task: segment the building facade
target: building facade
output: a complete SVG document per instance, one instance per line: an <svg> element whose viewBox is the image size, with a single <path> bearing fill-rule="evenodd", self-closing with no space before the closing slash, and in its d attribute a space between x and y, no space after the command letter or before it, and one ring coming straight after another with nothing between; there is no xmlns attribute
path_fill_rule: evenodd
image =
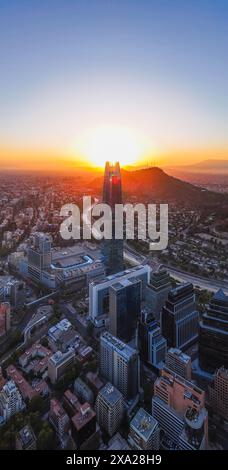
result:
<svg viewBox="0 0 228 470"><path fill-rule="evenodd" d="M159 428L158 423L154 417L152 416L141 407L130 423L130 430L128 438L129 443L133 449L140 450L146 450L144 451L153 450L159 450L160 440L160 432Z"/></svg>
<svg viewBox="0 0 228 470"><path fill-rule="evenodd" d="M123 395L127 399L132 399L136 397L139 391L139 355L138 351L125 344L117 338L106 332L100 336L100 375L113 384Z"/></svg>
<svg viewBox="0 0 228 470"><path fill-rule="evenodd" d="M156 320L160 323L160 319L162 307L164 306L168 296L168 294L171 289L171 283L169 274L164 270L159 270L151 274L150 282L146 287L146 301L149 307L154 315Z"/></svg>
<svg viewBox="0 0 228 470"><path fill-rule="evenodd" d="M109 330L111 334L126 342L130 342L136 333L137 321L140 315L141 305L141 281L138 279L126 279L116 283L111 286L109 292Z"/></svg>
<svg viewBox="0 0 228 470"><path fill-rule="evenodd" d="M121 176L119 163L117 162L113 165L106 161L103 188L103 203L108 204L111 209L112 213L112 239L104 239L102 243L102 252L107 274L113 274L122 271L124 266L123 261L123 239L117 239L115 236L115 204L122 204L122 195Z"/></svg>
<svg viewBox="0 0 228 470"><path fill-rule="evenodd" d="M167 300L162 310L162 315L161 319L162 327L162 334L167 340L168 347L174 347L184 349L188 347L198 339L198 323L199 315L196 309L195 295L193 285L189 283L185 283L173 289L169 292Z"/></svg>
<svg viewBox="0 0 228 470"><path fill-rule="evenodd" d="M97 397L96 402L96 410L97 420L99 424L109 435L109 436L113 436L118 429L122 421L124 413L124 403L123 396L118 389L115 388L111 383L107 383L100 391Z"/></svg>
<svg viewBox="0 0 228 470"><path fill-rule="evenodd" d="M187 380L191 380L191 359L188 355L183 353L180 349L174 348L170 348L167 353L165 362L166 364L167 369L168 368L175 373Z"/></svg>
<svg viewBox="0 0 228 470"><path fill-rule="evenodd" d="M228 295L224 295L224 291L220 290L214 294L211 300L207 311L203 314L199 329L199 355L200 367L206 371L213 372L222 366L228 369L228 342L227 338L228 332Z"/></svg>

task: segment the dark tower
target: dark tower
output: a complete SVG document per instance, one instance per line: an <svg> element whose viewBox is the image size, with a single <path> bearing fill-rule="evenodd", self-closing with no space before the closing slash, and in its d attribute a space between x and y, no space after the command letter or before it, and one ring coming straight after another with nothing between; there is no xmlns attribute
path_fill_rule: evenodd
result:
<svg viewBox="0 0 228 470"><path fill-rule="evenodd" d="M123 270L123 239L115 239L115 204L122 204L122 193L121 180L120 167L118 162L115 163L115 165L110 165L110 163L106 161L104 177L103 194L103 202L107 204L111 207L112 211L112 239L108 240L104 239L102 245L102 252L106 269L107 274L113 274L119 272Z"/></svg>

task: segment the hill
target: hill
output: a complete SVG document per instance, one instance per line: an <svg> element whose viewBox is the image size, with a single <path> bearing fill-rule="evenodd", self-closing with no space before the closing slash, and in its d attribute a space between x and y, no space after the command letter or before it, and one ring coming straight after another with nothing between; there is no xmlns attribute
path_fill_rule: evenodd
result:
<svg viewBox="0 0 228 470"><path fill-rule="evenodd" d="M175 202L184 203L190 205L209 206L214 208L218 207L228 210L228 195L216 193L199 187L169 175L161 169L156 167L141 169L130 171L122 170L122 188L125 195L136 196L138 201L146 198L151 201ZM98 192L102 192L103 180L103 176L95 178L90 184L90 187Z"/></svg>

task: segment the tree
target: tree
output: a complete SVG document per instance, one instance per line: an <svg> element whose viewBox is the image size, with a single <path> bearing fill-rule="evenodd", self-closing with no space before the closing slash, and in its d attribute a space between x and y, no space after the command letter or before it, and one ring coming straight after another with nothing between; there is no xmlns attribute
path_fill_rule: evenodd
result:
<svg viewBox="0 0 228 470"><path fill-rule="evenodd" d="M93 323L90 321L89 320L87 327L87 332L88 336L92 336L93 335L94 327Z"/></svg>
<svg viewBox="0 0 228 470"><path fill-rule="evenodd" d="M42 413L42 412L44 408L44 403L43 399L39 394L38 396L34 396L30 401L28 407L29 412L37 412Z"/></svg>
<svg viewBox="0 0 228 470"><path fill-rule="evenodd" d="M37 448L40 450L50 450L55 449L56 445L54 433L50 426L47 422L45 422L40 432L39 433L37 440Z"/></svg>

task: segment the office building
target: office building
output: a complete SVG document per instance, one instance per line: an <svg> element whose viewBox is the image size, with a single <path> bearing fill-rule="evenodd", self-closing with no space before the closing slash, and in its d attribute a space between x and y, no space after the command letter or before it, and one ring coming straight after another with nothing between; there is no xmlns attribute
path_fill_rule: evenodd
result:
<svg viewBox="0 0 228 470"><path fill-rule="evenodd" d="M135 279L141 280L141 300L145 300L145 292L146 286L149 281L150 271L150 267L147 265L138 265L116 274L107 276L105 279L92 282L89 285L89 313L91 320L96 326L100 326L99 320L104 315L109 313L109 297L110 289L114 284L118 283L125 282L125 280L129 280L133 281Z"/></svg>
<svg viewBox="0 0 228 470"><path fill-rule="evenodd" d="M20 411L24 410L25 406L21 395L17 387L13 381L9 380L3 387L0 393L0 417L2 417L3 422L4 422L11 418L14 414Z"/></svg>
<svg viewBox="0 0 228 470"><path fill-rule="evenodd" d="M125 279L112 285L109 291L109 330L111 334L126 342L130 342L134 336L135 338L137 322L139 317L141 308L141 281L138 279Z"/></svg>
<svg viewBox="0 0 228 470"><path fill-rule="evenodd" d="M133 449L140 450L159 450L160 438L160 432L159 428L158 423L151 415L142 408L140 408L130 423L130 432L128 438L129 443Z"/></svg>
<svg viewBox="0 0 228 470"><path fill-rule="evenodd" d="M9 331L11 324L10 314L11 314L10 304L7 302L5 302L0 304L0 337L4 335Z"/></svg>
<svg viewBox="0 0 228 470"><path fill-rule="evenodd" d="M85 402L84 404L80 406L76 414L72 417L71 422L72 437L73 437L77 449L79 449L84 443L90 439L92 435L96 432L96 413L91 407L89 403Z"/></svg>
<svg viewBox="0 0 228 470"><path fill-rule="evenodd" d="M205 392L198 387L171 371L165 367L161 372L160 377L155 381L154 388L154 396L152 400L152 415L157 421L164 434L164 442L172 448L171 444L182 450L202 450L207 448L208 442L208 415L205 406Z"/></svg>
<svg viewBox="0 0 228 470"><path fill-rule="evenodd" d="M167 340L168 347L175 347L181 349L185 349L197 340L198 336L198 320L199 316L196 310L195 294L194 292L193 285L189 283L185 283L180 285L169 292L167 300L162 310L162 315L161 319L162 327L162 334Z"/></svg>
<svg viewBox="0 0 228 470"><path fill-rule="evenodd" d="M139 389L139 355L138 351L127 345L106 331L100 338L100 375L113 384L123 395L126 400L135 398L137 396Z"/></svg>
<svg viewBox="0 0 228 470"><path fill-rule="evenodd" d="M167 348L167 342L161 334L161 329L154 316L150 309L146 308L142 308L140 319L138 323L138 347L140 354L141 359L145 362L149 362L151 364L155 367L158 367L165 359Z"/></svg>
<svg viewBox="0 0 228 470"><path fill-rule="evenodd" d="M215 373L213 383L209 387L209 404L212 410L212 412L218 414L223 420L228 420L228 369L225 369L222 365Z"/></svg>
<svg viewBox="0 0 228 470"><path fill-rule="evenodd" d="M100 391L97 397L96 402L96 410L97 420L99 424L109 435L109 436L113 436L118 429L122 421L124 413L124 403L123 396L118 389L115 388L111 383L107 383Z"/></svg>
<svg viewBox="0 0 228 470"><path fill-rule="evenodd" d="M29 247L28 252L28 275L34 280L38 282L42 282L42 271L46 269L50 268L52 259L51 248L51 240L49 236L43 233L36 233L35 235L33 244Z"/></svg>
<svg viewBox="0 0 228 470"><path fill-rule="evenodd" d="M168 369L184 378L185 379L191 381L191 359L188 355L183 353L180 349L174 348L170 348L167 353L165 362Z"/></svg>
<svg viewBox="0 0 228 470"><path fill-rule="evenodd" d="M103 188L103 202L109 205L111 209L112 213L112 239L104 239L102 242L102 253L107 274L113 274L119 272L123 270L123 239L117 239L115 236L115 204L122 204L122 195L121 178L120 167L118 162L113 165L106 161Z"/></svg>
<svg viewBox="0 0 228 470"><path fill-rule="evenodd" d="M56 383L65 373L68 367L69 367L74 364L75 358L75 352L72 350L67 351L69 352L63 353L59 351L58 351L49 358L48 365L48 375L50 380L52 384Z"/></svg>
<svg viewBox="0 0 228 470"><path fill-rule="evenodd" d="M36 450L36 437L30 425L25 425L18 433L16 437L16 442L15 446L16 450Z"/></svg>
<svg viewBox="0 0 228 470"><path fill-rule="evenodd" d="M0 392L5 384L6 384L7 380L4 378L2 370L2 368L0 365Z"/></svg>
<svg viewBox="0 0 228 470"><path fill-rule="evenodd" d="M148 362L154 366L154 367L158 367L162 365L164 363L166 355L167 349L167 343L166 339L162 336L161 331L161 329L156 320L151 324L149 331L148 332Z"/></svg>
<svg viewBox="0 0 228 470"><path fill-rule="evenodd" d="M228 330L228 297L221 289L216 293L214 294L211 300L207 311L203 314L199 329L199 357L200 367L206 371L213 372L222 366L228 369L228 342L227 338Z"/></svg>
<svg viewBox="0 0 228 470"><path fill-rule="evenodd" d="M25 401L30 401L33 397L38 396L39 392L34 388L30 385L30 384L24 377L20 371L13 365L9 365L7 368L7 375L8 379L10 379L15 383L19 390L22 396Z"/></svg>
<svg viewBox="0 0 228 470"><path fill-rule="evenodd" d="M61 448L65 448L67 446L69 439L70 424L70 420L68 416L64 410L60 402L56 399L51 399L50 404L49 420L56 432L58 440L59 440L61 447Z"/></svg>
<svg viewBox="0 0 228 470"><path fill-rule="evenodd" d="M146 301L148 306L154 314L156 320L160 323L160 318L162 307L164 306L168 296L169 291L171 290L171 286L170 275L165 270L156 271L151 274L150 282L146 287Z"/></svg>
<svg viewBox="0 0 228 470"><path fill-rule="evenodd" d="M94 400L94 395L92 391L86 383L79 377L75 380L74 385L74 392L82 403L87 402L91 404L93 404Z"/></svg>

